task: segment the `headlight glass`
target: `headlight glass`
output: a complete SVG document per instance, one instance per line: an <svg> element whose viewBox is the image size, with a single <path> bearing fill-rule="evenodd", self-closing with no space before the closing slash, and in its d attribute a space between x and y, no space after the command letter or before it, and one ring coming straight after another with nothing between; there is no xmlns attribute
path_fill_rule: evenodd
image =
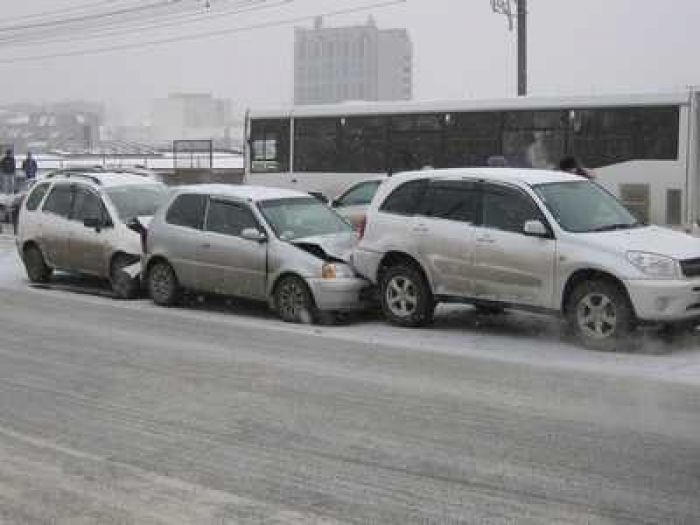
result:
<svg viewBox="0 0 700 525"><path fill-rule="evenodd" d="M322 265L321 274L322 278L327 279L331 279L353 277L354 274L350 267L344 264L338 263L326 263Z"/></svg>
<svg viewBox="0 0 700 525"><path fill-rule="evenodd" d="M633 251L627 253L627 260L642 272L651 277L666 279L673 279L679 276L677 261L673 258L652 253Z"/></svg>

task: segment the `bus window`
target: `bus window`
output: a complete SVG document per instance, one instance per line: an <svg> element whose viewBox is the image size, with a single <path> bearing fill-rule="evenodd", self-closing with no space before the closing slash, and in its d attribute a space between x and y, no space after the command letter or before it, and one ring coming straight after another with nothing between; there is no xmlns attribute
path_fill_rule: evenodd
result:
<svg viewBox="0 0 700 525"><path fill-rule="evenodd" d="M511 111L504 113L504 117L502 141L502 154L511 166L542 169L551 169L557 166L560 160L565 154L568 112L561 110L548 110L544 111Z"/></svg>
<svg viewBox="0 0 700 525"><path fill-rule="evenodd" d="M676 160L678 156L679 132L679 111L677 107L650 107L646 108L601 108L578 110L573 111L571 143L573 153L580 158L586 166L593 168L620 163L631 160Z"/></svg>
<svg viewBox="0 0 700 525"><path fill-rule="evenodd" d="M294 155L294 172L337 172L340 156L339 132L340 120L337 116L330 118L307 118L295 120Z"/></svg>
<svg viewBox="0 0 700 525"><path fill-rule="evenodd" d="M371 116L367 117L348 117L341 120L342 131L342 161L337 171L353 173L385 173L387 169L387 152L388 144L387 137L388 117L380 117Z"/></svg>
<svg viewBox="0 0 700 525"><path fill-rule="evenodd" d="M268 120L252 120L251 125L251 135L250 139L251 155L251 172L255 173L268 172L286 172L289 168L289 120L275 119Z"/></svg>
<svg viewBox="0 0 700 525"><path fill-rule="evenodd" d="M502 113L498 112L466 112L447 114L445 120L445 153L444 166L449 168L456 167L467 167L486 166L489 158L498 155L502 155L501 141Z"/></svg>
<svg viewBox="0 0 700 525"><path fill-rule="evenodd" d="M439 167L443 164L442 144L443 124L445 116L441 114L414 114L414 115L391 116L391 171L395 172L420 169L426 166Z"/></svg>

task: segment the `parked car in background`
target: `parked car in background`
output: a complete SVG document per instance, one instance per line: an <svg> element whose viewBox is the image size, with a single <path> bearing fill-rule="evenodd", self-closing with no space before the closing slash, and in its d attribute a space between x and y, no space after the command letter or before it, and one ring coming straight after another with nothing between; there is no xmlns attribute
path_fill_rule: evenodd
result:
<svg viewBox="0 0 700 525"><path fill-rule="evenodd" d="M167 187L145 175L97 170L56 171L36 183L21 205L16 243L30 282L40 283L48 281L55 269L92 275L110 279L115 295L121 298L131 298L137 294L140 282L136 276L123 270L140 261L142 250L139 235L127 227L126 222L138 216L146 223L169 193Z"/></svg>
<svg viewBox="0 0 700 525"><path fill-rule="evenodd" d="M388 177L378 177L355 183L348 187L337 197L330 202L331 207L335 209L339 214L351 223L354 227L358 228L365 218L365 214L368 207L381 184Z"/></svg>
<svg viewBox="0 0 700 525"><path fill-rule="evenodd" d="M356 269L378 286L382 308L388 321L401 326L418 326L430 322L438 302L467 302L487 309L516 308L563 315L578 338L587 346L608 351L627 346L628 337L639 322L692 325L700 320L700 239L664 228L641 224L619 201L594 182L572 175L549 171L515 169L475 168L398 174L381 186L368 210L366 229L353 258Z"/></svg>
<svg viewBox="0 0 700 525"><path fill-rule="evenodd" d="M351 227L338 215L315 197L297 191L251 186L202 185L178 188L167 204L155 215L148 228L143 269L149 294L158 305L172 305L178 301L183 289L267 301L283 321L290 322L314 322L330 314L356 310L362 307L361 294L369 283L357 276L347 262L358 239Z"/></svg>

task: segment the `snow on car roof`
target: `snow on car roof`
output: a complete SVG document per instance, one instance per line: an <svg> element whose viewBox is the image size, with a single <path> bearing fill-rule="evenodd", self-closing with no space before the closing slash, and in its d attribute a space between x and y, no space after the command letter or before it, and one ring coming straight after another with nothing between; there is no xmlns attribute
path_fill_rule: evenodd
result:
<svg viewBox="0 0 700 525"><path fill-rule="evenodd" d="M178 193L201 193L226 197L231 197L248 200L259 201L274 199L289 198L311 197L310 194L294 190L270 187L245 185L208 184L182 186L177 188Z"/></svg>
<svg viewBox="0 0 700 525"><path fill-rule="evenodd" d="M434 178L457 179L470 178L483 180L507 182L519 182L530 186L545 183L567 182L588 180L583 177L561 171L523 168L488 168L460 168L425 170L395 174L392 179L401 178L405 179L424 178Z"/></svg>
<svg viewBox="0 0 700 525"><path fill-rule="evenodd" d="M59 180L69 180L75 178L83 181L96 183L102 187L109 187L145 184L159 184L158 180L144 174L140 174L117 171L92 171L71 170L63 172L58 172L51 176L50 179Z"/></svg>

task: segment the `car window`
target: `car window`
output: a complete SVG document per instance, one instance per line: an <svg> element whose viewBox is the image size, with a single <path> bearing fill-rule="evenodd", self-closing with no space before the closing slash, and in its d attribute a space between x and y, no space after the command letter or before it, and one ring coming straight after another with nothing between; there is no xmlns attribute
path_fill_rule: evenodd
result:
<svg viewBox="0 0 700 525"><path fill-rule="evenodd" d="M380 179L376 181L370 181L361 183L348 190L348 191L337 200L336 207L367 205L371 202L381 182Z"/></svg>
<svg viewBox="0 0 700 525"><path fill-rule="evenodd" d="M125 222L135 217L152 216L168 197L169 191L165 185L159 184L130 184L132 185L110 187L105 191L114 206L121 220Z"/></svg>
<svg viewBox="0 0 700 525"><path fill-rule="evenodd" d="M86 219L91 218L103 219L105 216L102 200L96 193L87 188L78 186L75 191L73 207L73 211L71 215L71 219L82 222Z"/></svg>
<svg viewBox="0 0 700 525"><path fill-rule="evenodd" d="M428 181L423 179L407 182L397 188L389 195L381 206L380 210L386 212L405 215L412 215L417 213L419 207L420 199L424 192Z"/></svg>
<svg viewBox="0 0 700 525"><path fill-rule="evenodd" d="M279 239L290 240L307 237L329 235L341 233L352 233L352 227L333 210L312 197L307 198L299 197L275 199L260 202L258 206L262 214Z"/></svg>
<svg viewBox="0 0 700 525"><path fill-rule="evenodd" d="M422 204L420 212L421 215L470 223L476 223L478 218L478 207L479 199L478 188L475 183L466 181L434 181L428 185L425 197L421 200Z"/></svg>
<svg viewBox="0 0 700 525"><path fill-rule="evenodd" d="M58 215L62 217L68 217L70 213L71 209L73 195L73 191L70 185L66 184L57 184L52 189L45 202L43 209L44 212Z"/></svg>
<svg viewBox="0 0 700 525"><path fill-rule="evenodd" d="M206 230L208 231L235 236L240 236L242 231L247 228L251 228L260 229L253 215L250 210L242 206L231 203L219 201L212 199L210 201L207 213L207 221Z"/></svg>
<svg viewBox="0 0 700 525"><path fill-rule="evenodd" d="M187 227L201 230L203 228L205 212L207 200L207 196L199 194L182 194L175 199L168 210L166 217L166 222L173 225Z"/></svg>
<svg viewBox="0 0 700 525"><path fill-rule="evenodd" d="M36 210L50 187L50 183L44 183L36 186L31 192L27 200L26 208L31 211Z"/></svg>
<svg viewBox="0 0 700 525"><path fill-rule="evenodd" d="M541 213L532 199L518 190L501 186L486 184L484 188L483 199L483 226L516 233L523 233L525 222L532 220L542 220Z"/></svg>

